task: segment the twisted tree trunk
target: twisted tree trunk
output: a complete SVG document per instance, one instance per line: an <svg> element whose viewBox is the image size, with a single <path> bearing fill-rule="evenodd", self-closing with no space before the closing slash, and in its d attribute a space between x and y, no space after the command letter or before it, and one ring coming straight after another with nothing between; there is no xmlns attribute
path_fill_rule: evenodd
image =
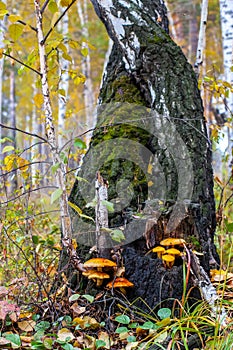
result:
<svg viewBox="0 0 233 350"><path fill-rule="evenodd" d="M94 216L94 208L84 207L94 199L96 171L100 171L101 175L109 182L108 198L114 205L114 213L109 213L109 228L121 229L126 239L120 241L110 232L105 233L105 250L101 250L107 256L116 255L116 249L123 248L122 255L127 277L136 285L129 294L130 298L142 297L149 306L153 308L167 298L181 298L183 289L182 262L179 258L171 269L166 268L161 260L152 254L144 256L149 249L159 244L162 239L168 237L180 237L197 250L203 253L201 263L207 273L211 265L217 265L218 259L213 240L216 222L211 161L211 145L207 135L202 103L194 72L181 50L169 37L166 10L162 0L118 0L92 0L97 14L105 25L109 35L114 43L102 84L97 111L97 123L90 146L78 175L82 180L76 181L69 199L80 207L88 216ZM95 228L92 222L74 215L74 226L76 238L81 247L95 246ZM88 251L84 249L83 256ZM146 307L142 302L140 306Z"/></svg>

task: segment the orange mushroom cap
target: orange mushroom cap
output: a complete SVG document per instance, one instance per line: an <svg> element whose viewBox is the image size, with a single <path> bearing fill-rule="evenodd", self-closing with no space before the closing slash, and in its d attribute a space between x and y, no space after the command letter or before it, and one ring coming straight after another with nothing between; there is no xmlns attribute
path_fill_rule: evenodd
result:
<svg viewBox="0 0 233 350"><path fill-rule="evenodd" d="M168 238L163 240L159 243L163 246L170 246L181 245L182 245L182 247L185 242L185 240L180 238Z"/></svg>
<svg viewBox="0 0 233 350"><path fill-rule="evenodd" d="M162 258L163 253L165 252L165 248L161 246L158 246L154 248L153 247L152 252L157 253L157 256L160 258Z"/></svg>
<svg viewBox="0 0 233 350"><path fill-rule="evenodd" d="M176 256L180 256L181 254L181 252L177 249L173 248L169 248L171 249L166 250L166 254L172 255L176 257Z"/></svg>
<svg viewBox="0 0 233 350"><path fill-rule="evenodd" d="M109 282L106 286L108 288L118 288L133 287L134 285L134 284L125 278L121 277L122 278L117 278L113 281Z"/></svg>
<svg viewBox="0 0 233 350"><path fill-rule="evenodd" d="M93 258L83 263L84 267L115 267L118 265L116 263L108 259L102 258Z"/></svg>
<svg viewBox="0 0 233 350"><path fill-rule="evenodd" d="M175 257L172 255L168 254L164 254L162 257L162 259L165 263L168 268L170 268L174 265Z"/></svg>

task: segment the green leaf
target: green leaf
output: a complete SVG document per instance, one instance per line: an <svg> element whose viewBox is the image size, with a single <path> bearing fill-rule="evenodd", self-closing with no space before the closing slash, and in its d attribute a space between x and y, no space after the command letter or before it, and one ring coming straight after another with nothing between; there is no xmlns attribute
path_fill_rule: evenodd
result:
<svg viewBox="0 0 233 350"><path fill-rule="evenodd" d="M13 146L5 146L2 151L2 153L4 153L12 151L15 149Z"/></svg>
<svg viewBox="0 0 233 350"><path fill-rule="evenodd" d="M139 328L147 330L150 329L154 329L158 328L153 322L149 321L146 322L142 325L139 326Z"/></svg>
<svg viewBox="0 0 233 350"><path fill-rule="evenodd" d="M80 298L80 294L73 294L73 295L69 297L69 302L75 301L76 300Z"/></svg>
<svg viewBox="0 0 233 350"><path fill-rule="evenodd" d="M128 332L129 331L127 327L118 327L115 332L119 334Z"/></svg>
<svg viewBox="0 0 233 350"><path fill-rule="evenodd" d="M34 235L32 236L32 240L34 244L38 244L39 242L39 237Z"/></svg>
<svg viewBox="0 0 233 350"><path fill-rule="evenodd" d="M61 346L63 348L61 349L68 350L74 350L75 348L70 344L65 344Z"/></svg>
<svg viewBox="0 0 233 350"><path fill-rule="evenodd" d="M51 195L50 201L51 203L52 204L61 197L62 193L63 193L62 189L59 188L55 190Z"/></svg>
<svg viewBox="0 0 233 350"><path fill-rule="evenodd" d="M13 23L15 24L11 24L8 28L8 31L10 36L13 41L17 41L20 36L22 35L24 27L23 25L18 23Z"/></svg>
<svg viewBox="0 0 233 350"><path fill-rule="evenodd" d="M129 324L130 322L130 318L126 315L120 315L116 317L115 320L116 321L123 324Z"/></svg>
<svg viewBox="0 0 233 350"><path fill-rule="evenodd" d="M227 231L231 233L232 231L233 233L233 222L231 223L226 223Z"/></svg>
<svg viewBox="0 0 233 350"><path fill-rule="evenodd" d="M60 165L59 161L58 163L54 164L51 168L52 174L55 174Z"/></svg>
<svg viewBox="0 0 233 350"><path fill-rule="evenodd" d="M86 149L87 148L86 143L79 138L76 138L74 141L74 146L79 148L82 149Z"/></svg>
<svg viewBox="0 0 233 350"><path fill-rule="evenodd" d="M116 230L111 231L110 235L111 237L114 241L119 242L123 241L125 238L125 237L122 231L118 229L114 229Z"/></svg>
<svg viewBox="0 0 233 350"><path fill-rule="evenodd" d="M132 335L127 337L127 341L130 343L131 342L136 342L136 340L137 340L135 336Z"/></svg>
<svg viewBox="0 0 233 350"><path fill-rule="evenodd" d="M81 53L85 58L87 56L89 51L88 52L88 48L83 48L81 49Z"/></svg>
<svg viewBox="0 0 233 350"><path fill-rule="evenodd" d="M160 319L162 320L166 318L169 318L171 315L171 310L168 308L163 308L159 309L157 313Z"/></svg>
<svg viewBox="0 0 233 350"><path fill-rule="evenodd" d="M81 295L91 303L94 301L94 296L92 296L88 294L83 294L85 295Z"/></svg>
<svg viewBox="0 0 233 350"><path fill-rule="evenodd" d="M5 138L0 139L0 143L9 142L13 143L14 141L11 139L7 137L3 137Z"/></svg>
<svg viewBox="0 0 233 350"><path fill-rule="evenodd" d="M102 200L101 203L103 205L107 208L108 212L113 213L114 211L114 204L111 202L106 200Z"/></svg>
<svg viewBox="0 0 233 350"><path fill-rule="evenodd" d="M20 337L18 334L4 334L4 338L5 338L11 342L13 344L19 347L21 346L21 342Z"/></svg>
<svg viewBox="0 0 233 350"><path fill-rule="evenodd" d="M42 321L38 323L35 327L35 331L44 331L50 328L51 325L50 324L48 321Z"/></svg>
<svg viewBox="0 0 233 350"><path fill-rule="evenodd" d="M95 345L97 350L98 349L102 347L105 347L106 345L105 341L101 340L99 340L97 338Z"/></svg>
<svg viewBox="0 0 233 350"><path fill-rule="evenodd" d="M55 1L50 1L48 5L48 8L50 12L54 14L54 13L59 12L58 6L57 5Z"/></svg>

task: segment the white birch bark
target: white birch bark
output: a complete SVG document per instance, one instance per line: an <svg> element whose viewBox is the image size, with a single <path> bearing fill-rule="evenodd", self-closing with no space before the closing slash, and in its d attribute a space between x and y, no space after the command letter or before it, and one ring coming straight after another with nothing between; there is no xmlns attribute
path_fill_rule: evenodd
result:
<svg viewBox="0 0 233 350"><path fill-rule="evenodd" d="M61 191L61 195L59 200L60 206L60 215L62 231L63 234L62 241L63 246L67 249L71 264L77 269L84 271L83 265L77 254L76 250L72 244L72 227L70 213L69 214L68 198L66 188L66 181L65 177L66 171L65 165L60 156L56 137L54 124L52 107L51 103L49 86L47 76L47 58L45 48L44 38L42 24L42 14L40 9L39 0L34 0L36 18L37 26L37 35L39 52L41 77L42 91L44 102L45 126L46 134L52 158L53 164L60 164L55 174L57 186Z"/></svg>
<svg viewBox="0 0 233 350"><path fill-rule="evenodd" d="M59 60L60 66L60 78L59 89L60 89L64 90L65 94L65 98L64 96L60 96L59 100L58 109L58 142L60 148L62 145L62 140L63 136L62 136L64 129L66 106L69 86L69 76L68 72L69 66L69 62L63 58L61 56ZM60 23L60 30L63 36L67 35L69 28L69 22L68 13L66 13L64 17L62 19ZM68 50L68 46L65 44L67 46L67 50Z"/></svg>
<svg viewBox="0 0 233 350"><path fill-rule="evenodd" d="M108 199L108 188L107 184L102 177L99 172L97 174L95 187L96 191L96 195L97 203L95 208L96 216L96 245L97 251L101 256L101 252L106 248L106 232L104 232L103 228L108 228L108 211L106 205L103 204L103 201L107 201Z"/></svg>
<svg viewBox="0 0 233 350"><path fill-rule="evenodd" d="M230 70L233 65L233 0L220 0L220 13L222 33L223 58L224 70L224 79L233 85L233 72ZM231 91L227 99L226 108L226 117L232 117L233 109L233 94Z"/></svg>
<svg viewBox="0 0 233 350"><path fill-rule="evenodd" d="M194 65L195 72L197 76L198 78L200 74L200 69L203 62L203 54L205 47L206 34L206 30L208 11L208 0L202 0L201 16L200 25L199 35L197 48L196 61Z"/></svg>
<svg viewBox="0 0 233 350"><path fill-rule="evenodd" d="M86 78L84 86L84 104L85 108L86 120L87 130L91 129L95 126L96 122L95 118L93 118L93 113L90 113L92 107L94 103L94 94L92 81L91 76L91 63L89 51L88 51L87 55L82 57L81 67L82 73ZM89 35L87 24L88 24L87 1L88 0L77 1L77 8L80 21L81 27L82 36L86 39L88 39ZM87 133L86 138L88 144L91 137L91 133ZM82 48L88 48L88 45L86 43L82 43Z"/></svg>

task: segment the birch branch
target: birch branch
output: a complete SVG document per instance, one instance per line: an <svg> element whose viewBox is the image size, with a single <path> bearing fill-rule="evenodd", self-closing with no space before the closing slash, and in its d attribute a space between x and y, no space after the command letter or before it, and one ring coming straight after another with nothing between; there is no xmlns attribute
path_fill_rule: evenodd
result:
<svg viewBox="0 0 233 350"><path fill-rule="evenodd" d="M198 43L196 57L196 61L194 65L194 69L197 77L198 78L200 74L200 66L202 65L203 61L203 53L205 45L205 37L207 21L208 11L208 0L202 0L201 16Z"/></svg>
<svg viewBox="0 0 233 350"><path fill-rule="evenodd" d="M47 74L48 73L47 64L47 57L45 49L45 40L43 32L42 21L42 13L39 4L39 0L34 0L36 18L37 26L37 33L39 52L41 77L42 91L44 102L45 124L46 136L51 149L52 160L54 165L59 163L60 165L55 174L57 186L62 192L59 202L60 202L60 215L62 231L63 235L62 240L63 245L67 250L70 260L74 267L81 271L85 271L82 264L80 259L77 254L76 250L72 244L72 226L68 203L68 198L66 188L65 176L66 172L65 164L60 157L59 152L55 131L51 101L50 97L50 93Z"/></svg>

